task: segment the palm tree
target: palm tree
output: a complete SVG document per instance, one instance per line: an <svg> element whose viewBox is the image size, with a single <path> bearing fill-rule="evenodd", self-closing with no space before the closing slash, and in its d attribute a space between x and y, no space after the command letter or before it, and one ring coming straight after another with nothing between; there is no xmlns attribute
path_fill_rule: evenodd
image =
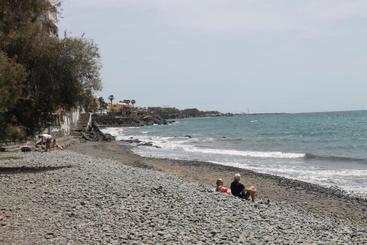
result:
<svg viewBox="0 0 367 245"><path fill-rule="evenodd" d="M131 100L131 104L133 105L134 108L134 104L137 102L134 100L135 99Z"/></svg>
<svg viewBox="0 0 367 245"><path fill-rule="evenodd" d="M111 103L111 112L112 110L112 103L114 99L114 95L111 95L108 97Z"/></svg>

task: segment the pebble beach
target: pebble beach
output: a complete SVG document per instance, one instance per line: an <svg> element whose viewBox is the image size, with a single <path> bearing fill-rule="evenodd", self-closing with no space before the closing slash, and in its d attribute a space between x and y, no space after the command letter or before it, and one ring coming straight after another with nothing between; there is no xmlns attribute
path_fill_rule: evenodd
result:
<svg viewBox="0 0 367 245"><path fill-rule="evenodd" d="M255 203L247 202L226 194L214 192L214 186L203 180L197 180L167 171L163 171L151 166L148 159L140 159L125 152L125 162L134 161L136 166L129 164L112 156L112 151L105 151L105 155L101 154L87 154L81 150L83 146L77 146L73 149L48 153L11 153L12 158L0 160L0 244L7 244L367 244L367 226L363 201L344 201L343 197L331 197L347 204L356 203L351 209L356 208L362 213L353 219L321 212L311 212L307 209L292 205L292 201L284 197L282 202L265 195L259 195ZM102 148L95 143L94 148Z"/></svg>

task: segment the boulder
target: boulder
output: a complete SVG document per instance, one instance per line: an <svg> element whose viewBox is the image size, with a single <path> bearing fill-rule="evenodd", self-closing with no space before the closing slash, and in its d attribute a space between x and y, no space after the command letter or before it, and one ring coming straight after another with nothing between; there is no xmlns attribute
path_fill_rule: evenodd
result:
<svg viewBox="0 0 367 245"><path fill-rule="evenodd" d="M116 140L115 139L115 137L110 134L106 133L108 134L104 134L104 139L102 140L109 142Z"/></svg>

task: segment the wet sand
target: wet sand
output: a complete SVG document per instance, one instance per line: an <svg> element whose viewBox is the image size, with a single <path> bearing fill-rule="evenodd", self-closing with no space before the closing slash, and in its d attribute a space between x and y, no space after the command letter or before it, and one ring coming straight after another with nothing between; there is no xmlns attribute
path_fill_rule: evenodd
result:
<svg viewBox="0 0 367 245"><path fill-rule="evenodd" d="M348 220L357 224L367 224L367 201L362 199L347 196L341 191L337 189L331 189L303 182L265 174L256 173L252 171L225 166L218 165L210 163L193 161L182 161L166 159L143 158L131 152L132 146L126 143L119 142L103 143L87 143L71 145L68 149L76 152L98 157L103 158L116 160L122 164L135 167L152 169L164 172L176 176L183 177L189 181L210 184L214 186L216 179L222 178L226 185L230 185L232 178L235 173L240 173L242 177L240 181L247 186L254 185L257 189L257 200L269 201L275 203L294 208L303 212L310 212L318 216L332 218L337 222Z"/></svg>

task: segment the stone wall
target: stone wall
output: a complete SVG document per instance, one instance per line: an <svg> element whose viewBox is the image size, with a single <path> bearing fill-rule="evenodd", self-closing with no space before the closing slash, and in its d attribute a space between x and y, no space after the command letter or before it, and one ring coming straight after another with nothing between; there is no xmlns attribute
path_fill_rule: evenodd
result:
<svg viewBox="0 0 367 245"><path fill-rule="evenodd" d="M70 135L73 129L77 127L80 118L81 110L78 108L71 111L63 113L62 115L58 116L57 120L55 120L54 124L50 127L50 131L48 128L44 130L44 133L49 133L53 136L56 137L60 137L68 135Z"/></svg>

